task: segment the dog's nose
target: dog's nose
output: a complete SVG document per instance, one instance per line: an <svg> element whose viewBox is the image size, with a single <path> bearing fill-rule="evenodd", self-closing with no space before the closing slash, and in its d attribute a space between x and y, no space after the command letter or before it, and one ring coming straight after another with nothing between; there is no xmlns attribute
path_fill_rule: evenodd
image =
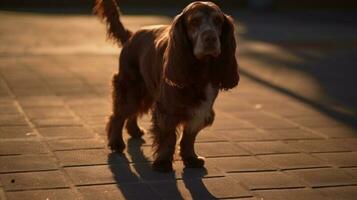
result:
<svg viewBox="0 0 357 200"><path fill-rule="evenodd" d="M217 40L217 38L213 31L207 31L203 33L203 40L206 45L211 46L215 44Z"/></svg>

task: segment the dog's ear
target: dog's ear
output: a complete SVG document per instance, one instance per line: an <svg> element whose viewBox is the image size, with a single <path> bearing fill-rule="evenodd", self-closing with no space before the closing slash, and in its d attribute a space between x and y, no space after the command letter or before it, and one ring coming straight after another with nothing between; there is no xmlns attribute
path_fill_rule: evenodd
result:
<svg viewBox="0 0 357 200"><path fill-rule="evenodd" d="M185 21L184 12L175 17L172 23L169 33L168 45L164 55L164 74L163 72L164 79L168 84L179 87L184 87L188 85L193 82L192 75L193 75L192 71L195 60L193 56L192 49L192 45L189 40L187 34Z"/></svg>
<svg viewBox="0 0 357 200"><path fill-rule="evenodd" d="M240 78L238 68L238 63L236 59L236 48L235 29L234 25L233 20L230 16L224 14L224 22L222 28L222 33L220 37L221 45L221 54L217 60L215 66L213 70L212 76L214 76L213 81L214 79L216 83L221 90L227 90L237 86Z"/></svg>

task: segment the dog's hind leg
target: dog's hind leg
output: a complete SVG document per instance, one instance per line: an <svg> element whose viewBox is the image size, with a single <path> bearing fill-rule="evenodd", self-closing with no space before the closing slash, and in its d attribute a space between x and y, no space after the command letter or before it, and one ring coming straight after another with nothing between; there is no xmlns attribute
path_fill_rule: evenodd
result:
<svg viewBox="0 0 357 200"><path fill-rule="evenodd" d="M129 134L134 138L138 138L142 136L144 132L138 125L137 121L137 117L147 112L150 108L152 104L152 99L145 87L144 83L139 74L135 75L133 79L128 79L128 71L123 70L120 74L114 75L112 84L113 86L113 113L109 120L107 128L108 138L109 143L108 144L111 149L118 152L122 152L125 148L125 144L123 140L122 134L122 130L126 120L126 128ZM129 68L132 70L135 68Z"/></svg>
<svg viewBox="0 0 357 200"><path fill-rule="evenodd" d="M132 90L130 90L135 92L136 93L130 95L135 96L131 101L131 107L132 105L131 113L134 113L128 119L126 123L126 128L129 135L133 138L139 138L144 135L145 131L138 126L138 118L142 115L147 113L150 109L153 103L153 100L146 88L143 80L139 80L135 85L131 84Z"/></svg>
<svg viewBox="0 0 357 200"><path fill-rule="evenodd" d="M125 106L122 99L125 98L125 92L121 89L119 81L119 76L120 75L116 74L113 76L112 83L113 89L112 93L113 105L113 110L108 122L107 123L106 128L108 140L108 145L112 151L119 152L117 153L122 153L125 148L125 144L123 140L122 134L122 130L126 119L127 117L127 113L123 110L125 110Z"/></svg>

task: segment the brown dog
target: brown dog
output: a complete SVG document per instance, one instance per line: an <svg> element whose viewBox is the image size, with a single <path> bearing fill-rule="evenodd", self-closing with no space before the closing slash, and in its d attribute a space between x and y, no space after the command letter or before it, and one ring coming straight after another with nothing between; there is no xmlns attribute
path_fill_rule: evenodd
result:
<svg viewBox="0 0 357 200"><path fill-rule="evenodd" d="M198 168L204 166L204 160L196 155L194 148L194 141L199 131L213 123L214 117L213 104L219 91L231 89L237 85L239 81L238 66L235 55L236 51L236 44L234 27L232 18L223 13L218 6L210 2L195 2L188 5L174 20L171 25L151 26L132 33L124 27L120 20L119 9L115 0L96 0L94 11L99 17L107 23L108 35L123 45L120 57L119 73L113 76L113 112L107 125L108 145L113 151L122 152L125 146L122 136L122 129L125 123L128 133L133 137L140 137L144 134L137 124L137 117L152 110L152 132L154 140L153 145L155 149L155 160L153 164L153 169L159 171L171 171L173 156L175 150L177 126L183 125L183 132L180 144L180 154L186 167Z"/></svg>

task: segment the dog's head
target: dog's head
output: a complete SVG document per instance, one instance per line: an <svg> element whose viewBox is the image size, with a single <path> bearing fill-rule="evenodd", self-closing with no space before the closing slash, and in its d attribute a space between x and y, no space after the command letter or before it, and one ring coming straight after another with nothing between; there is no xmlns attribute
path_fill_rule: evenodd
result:
<svg viewBox="0 0 357 200"><path fill-rule="evenodd" d="M210 2L195 2L187 6L183 12L183 26L186 30L186 33L193 48L193 52L196 58L200 60L205 59L205 57L212 57L216 58L220 55L221 51L221 44L220 37L222 34L222 28L225 20L225 16L219 8L219 7L214 4Z"/></svg>
<svg viewBox="0 0 357 200"><path fill-rule="evenodd" d="M172 81L178 84L183 84L187 83L188 79L193 79L189 75L194 67L202 63L214 64L215 77L211 80L223 89L228 89L237 85L239 79L237 62L235 57L236 47L235 33L233 21L231 17L223 13L217 5L211 2L204 2L198 1L190 4L178 15L175 18L171 26L168 48L165 57L165 64L166 76Z"/></svg>

